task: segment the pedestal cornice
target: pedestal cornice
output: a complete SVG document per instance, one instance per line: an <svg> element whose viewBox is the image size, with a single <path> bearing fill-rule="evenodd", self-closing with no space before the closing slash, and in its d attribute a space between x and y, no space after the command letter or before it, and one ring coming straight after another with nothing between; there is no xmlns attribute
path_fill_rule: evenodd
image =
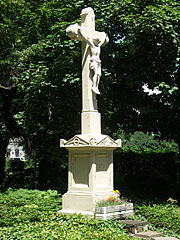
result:
<svg viewBox="0 0 180 240"><path fill-rule="evenodd" d="M122 147L121 139L115 140L113 140L110 136L106 135L99 135L95 136L89 135L75 135L75 136L68 140L60 139L60 147L71 148L80 148L84 147L99 148L114 148Z"/></svg>

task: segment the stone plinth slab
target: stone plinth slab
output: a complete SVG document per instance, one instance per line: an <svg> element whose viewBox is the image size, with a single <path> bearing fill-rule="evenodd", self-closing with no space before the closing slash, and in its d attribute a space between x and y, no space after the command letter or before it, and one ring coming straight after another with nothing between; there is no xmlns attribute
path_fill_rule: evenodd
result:
<svg viewBox="0 0 180 240"><path fill-rule="evenodd" d="M143 239L150 239L153 240L151 239L155 238L163 236L163 233L152 231L148 231L146 232L141 232L134 234L134 237L139 237Z"/></svg>
<svg viewBox="0 0 180 240"><path fill-rule="evenodd" d="M129 220L122 220L121 222L125 224L127 227L134 226L140 226L141 225L142 226L147 225L147 222L145 221Z"/></svg>
<svg viewBox="0 0 180 240"><path fill-rule="evenodd" d="M178 238L172 237L154 237L156 238L152 238L152 240L178 240Z"/></svg>
<svg viewBox="0 0 180 240"><path fill-rule="evenodd" d="M125 224L128 231L129 232L135 234L141 232L146 231L148 230L148 226L146 221L142 221L130 220L121 220L122 223Z"/></svg>
<svg viewBox="0 0 180 240"><path fill-rule="evenodd" d="M61 214L73 215L74 214L80 214L89 218L90 219L94 218L94 213L90 211L81 211L73 210L61 209L63 210L59 210L58 213Z"/></svg>

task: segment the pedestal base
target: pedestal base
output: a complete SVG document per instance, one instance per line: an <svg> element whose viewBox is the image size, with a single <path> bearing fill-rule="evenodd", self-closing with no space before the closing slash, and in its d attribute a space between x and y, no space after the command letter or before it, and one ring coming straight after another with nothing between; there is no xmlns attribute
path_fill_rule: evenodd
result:
<svg viewBox="0 0 180 240"><path fill-rule="evenodd" d="M63 195L63 203L62 210L58 211L58 213L63 214L69 214L67 215L76 214L82 214L83 216L87 216L90 218L94 218L95 216L95 210L96 202L97 202L103 199L107 199L110 194L112 194L112 192L105 192L107 193L97 194L95 195L83 193L67 193Z"/></svg>
<svg viewBox="0 0 180 240"><path fill-rule="evenodd" d="M58 213L61 214L65 214L69 215L76 214L80 214L84 216L87 216L89 218L94 218L94 212L87 211L83 211L69 210L61 209L63 210L59 210Z"/></svg>
<svg viewBox="0 0 180 240"><path fill-rule="evenodd" d="M121 145L121 140L115 141L108 136L104 135L93 136L83 135L77 135L68 141L61 140L61 146L66 147L69 152L68 175L68 191L63 195L62 202L62 210L59 211L59 213L73 214L74 213L80 213L83 215L90 217L94 217L96 203L101 200L106 200L113 191L113 150Z"/></svg>
<svg viewBox="0 0 180 240"><path fill-rule="evenodd" d="M82 193L72 192L70 193L68 192L63 195L63 201L62 210L59 211L59 213L80 213L83 215L90 216L94 217L96 203L101 200L107 199L110 194L112 194L112 191L107 191L109 192L101 193L95 193L97 194L89 193Z"/></svg>

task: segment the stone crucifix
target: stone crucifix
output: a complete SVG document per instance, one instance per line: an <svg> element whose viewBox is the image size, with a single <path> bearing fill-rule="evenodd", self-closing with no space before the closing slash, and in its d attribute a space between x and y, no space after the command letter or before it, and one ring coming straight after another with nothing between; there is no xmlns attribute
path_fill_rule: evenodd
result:
<svg viewBox="0 0 180 240"><path fill-rule="evenodd" d="M107 135L101 134L101 115L97 109L97 104L96 95L100 93L98 87L101 75L101 66L100 53L101 47L107 43L109 39L106 33L95 31L95 16L92 8L84 8L81 13L81 26L74 24L68 27L66 30L67 35L73 40L73 39L81 41L82 45L82 102L81 125L81 134L77 134L69 140L61 139L60 142L60 147L65 147L68 151L68 191L62 196L62 208L58 213L65 214L81 213L83 215L93 218L95 214L95 207L97 202L101 200L106 200L113 191L113 150L121 146L121 140L119 139L115 141Z"/></svg>
<svg viewBox="0 0 180 240"><path fill-rule="evenodd" d="M94 12L92 8L89 7L82 10L81 15L81 27L77 24L70 25L66 30L67 36L74 40L78 40L82 41L82 112L97 112L97 105L96 94L100 94L98 87L101 75L101 65L100 54L101 46L105 45L110 40L105 32L101 32L95 31L95 17Z"/></svg>

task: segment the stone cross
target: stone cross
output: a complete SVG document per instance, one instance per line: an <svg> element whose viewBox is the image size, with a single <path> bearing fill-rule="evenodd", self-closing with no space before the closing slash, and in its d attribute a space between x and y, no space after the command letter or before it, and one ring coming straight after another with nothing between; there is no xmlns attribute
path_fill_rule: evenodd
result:
<svg viewBox="0 0 180 240"><path fill-rule="evenodd" d="M100 93L98 87L101 75L101 66L100 53L101 47L108 42L108 38L107 34L103 32L99 32L95 30L95 16L92 8L84 8L81 13L81 26L74 24L70 26L66 29L67 35L72 39L78 40L82 42L82 102L81 125L81 134L76 135L69 140L61 139L60 142L60 147L65 147L68 151L68 191L62 196L62 208L58 213L67 214L80 213L91 218L94 217L96 203L101 200L106 200L113 191L113 150L121 146L121 140L119 139L115 141L109 136L101 134L101 119L100 114L97 109L96 95Z"/></svg>
<svg viewBox="0 0 180 240"><path fill-rule="evenodd" d="M80 40L82 43L82 113L81 117L82 121L81 129L81 133L87 135L101 134L101 130L100 115L98 112L97 105L96 94L100 94L98 87L101 75L101 65L100 54L101 46L106 44L110 40L105 32L99 32L95 30L95 17L94 12L92 8L89 7L82 10L81 15L81 27L77 24L70 25L66 30L67 35L72 39L76 40Z"/></svg>

